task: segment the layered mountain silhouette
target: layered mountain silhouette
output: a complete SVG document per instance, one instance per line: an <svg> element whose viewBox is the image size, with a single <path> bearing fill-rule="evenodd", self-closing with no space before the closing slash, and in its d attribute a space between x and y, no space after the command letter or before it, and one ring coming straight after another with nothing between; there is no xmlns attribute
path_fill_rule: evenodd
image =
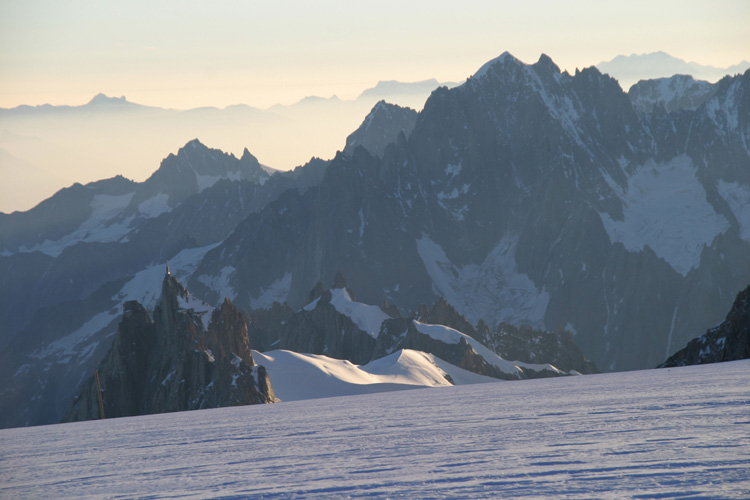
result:
<svg viewBox="0 0 750 500"><path fill-rule="evenodd" d="M433 79L421 82L380 82L355 99L343 100L336 97L308 97L290 105L276 105L265 109L239 104L224 108L206 107L185 110L160 108L131 102L125 96L113 97L99 94L85 104L77 106L20 106L10 109L0 109L3 128L0 132L0 168L4 181L0 187L0 212L27 210L62 187L77 182L86 183L125 172L137 181L147 178L164 153L196 136L205 143L240 156L246 146L264 164L276 169L287 170L305 163L312 157L331 157L344 146L344 139L362 121L362 117L380 100L421 109L430 92L442 84ZM46 182L28 183L32 170L47 172Z"/></svg>
<svg viewBox="0 0 750 500"><path fill-rule="evenodd" d="M697 79L715 82L728 75L732 76L743 73L750 68L750 62L744 61L726 68L722 68L685 61L661 51L651 53L624 55L619 55L611 60L601 62L596 66L601 72L606 73L617 79L626 90L639 81L660 78L666 78L676 75L690 75Z"/></svg>
<svg viewBox="0 0 750 500"><path fill-rule="evenodd" d="M750 71L706 86L677 78L626 95L616 80L591 67L568 75L544 55L534 64L525 64L506 53L483 66L461 86L435 90L411 126L382 119L392 143L367 142L383 136L383 129L361 126L359 142L327 161L314 160L292 172L268 174L249 153L238 159L193 141L165 161L151 180L141 184L118 178L64 190L31 211L0 216L0 310L2 353L0 380L3 426L56 421L77 392L78 384L108 352L125 302L137 299L148 311L156 308L165 259L189 290L216 307L226 298L248 313L282 307L303 311L317 282L332 283L340 270L361 304L384 304L390 318L412 318L412 324L382 338L396 337L417 325L416 311L443 298L477 333L475 340L497 350L517 335L560 347L572 342L602 371L647 368L660 363L696 335L721 321L738 291L750 283L750 123ZM377 106L362 124L377 123L386 104ZM555 332L549 342L533 331ZM556 364L550 359L528 359L523 362Z"/></svg>

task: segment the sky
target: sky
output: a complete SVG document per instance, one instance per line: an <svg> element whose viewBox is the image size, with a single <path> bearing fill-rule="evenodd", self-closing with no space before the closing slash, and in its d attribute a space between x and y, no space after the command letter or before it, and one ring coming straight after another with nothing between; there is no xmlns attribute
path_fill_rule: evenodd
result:
<svg viewBox="0 0 750 500"><path fill-rule="evenodd" d="M127 2L95 0L0 0L0 107L7 108L23 104L84 104L99 92L114 96L125 95L131 102L180 109L243 103L259 107L293 103L308 95L351 99L380 80L416 81L433 78L443 81L462 81L489 60L507 50L526 63L536 61L541 53L547 53L561 68L571 71L611 59L620 54L648 53L660 50L687 61L724 67L746 60L750 39L750 3L745 0L667 0L636 0L625 2L531 0L523 2L465 0L291 1L266 2L223 0L131 0Z"/></svg>

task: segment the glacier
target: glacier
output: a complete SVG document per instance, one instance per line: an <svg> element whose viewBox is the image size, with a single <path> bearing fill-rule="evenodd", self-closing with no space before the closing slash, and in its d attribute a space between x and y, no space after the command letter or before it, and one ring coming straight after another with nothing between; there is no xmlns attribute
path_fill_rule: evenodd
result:
<svg viewBox="0 0 750 500"><path fill-rule="evenodd" d="M520 498L690 498L741 499L750 491L750 359L728 363L643 371L423 389L186 412L46 426L0 430L0 498L200 498L243 499L318 498L431 498L435 499Z"/></svg>

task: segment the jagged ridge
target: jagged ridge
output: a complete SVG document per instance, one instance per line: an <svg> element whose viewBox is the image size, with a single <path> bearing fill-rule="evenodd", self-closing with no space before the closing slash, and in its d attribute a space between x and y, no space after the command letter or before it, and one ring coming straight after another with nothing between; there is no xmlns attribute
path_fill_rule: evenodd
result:
<svg viewBox="0 0 750 500"><path fill-rule="evenodd" d="M275 402L275 397L265 369L255 364L249 344L247 325L240 311L227 299L215 310L190 296L189 292L168 272L164 278L161 298L151 318L145 308L135 300L127 302L112 347L98 369L101 382L104 411L106 418L152 414L187 410ZM100 418L96 382L93 376L84 384L80 394L65 416L64 422Z"/></svg>

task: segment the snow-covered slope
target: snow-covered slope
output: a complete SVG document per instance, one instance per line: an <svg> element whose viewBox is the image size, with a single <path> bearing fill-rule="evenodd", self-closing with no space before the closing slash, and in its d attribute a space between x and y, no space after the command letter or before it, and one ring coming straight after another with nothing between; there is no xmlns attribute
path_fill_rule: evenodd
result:
<svg viewBox="0 0 750 500"><path fill-rule="evenodd" d="M750 360L736 362L669 369L419 390L198 411L38 427L0 430L0 497L75 499L122 498L291 498L324 499L381 498L415 499L542 498L685 498L746 499L750 486L750 438L748 413Z"/></svg>
<svg viewBox="0 0 750 500"><path fill-rule="evenodd" d="M290 401L391 391L422 387L433 387L492 382L499 382L496 379L475 374L449 364L428 353L404 349L364 365L358 366L348 361L331 358L322 355L304 354L282 350L272 351L264 353L253 351L253 358L267 370L276 395L281 401Z"/></svg>

